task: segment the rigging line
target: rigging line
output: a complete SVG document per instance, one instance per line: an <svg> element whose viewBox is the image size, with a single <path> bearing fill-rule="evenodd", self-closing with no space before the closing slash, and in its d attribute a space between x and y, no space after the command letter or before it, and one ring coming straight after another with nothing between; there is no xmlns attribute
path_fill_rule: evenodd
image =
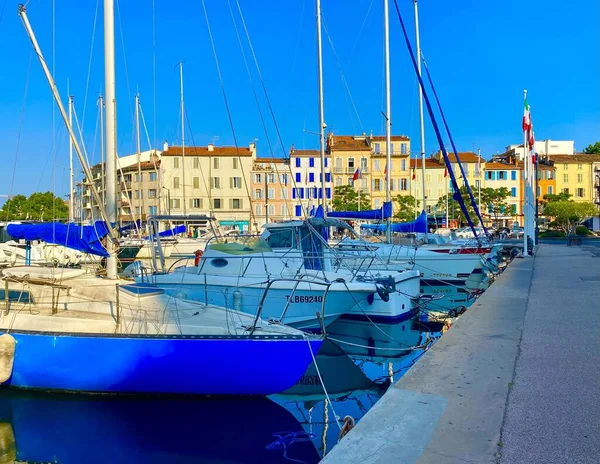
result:
<svg viewBox="0 0 600 464"><path fill-rule="evenodd" d="M254 84L244 49L242 44L241 39L235 18L233 12L231 5L231 0L227 0L227 1L235 31L237 37L241 52L248 76L252 90L257 107L261 123L262 124L269 148L271 156L274 156L273 148L271 142L265 122L260 103L258 96L255 89Z"/></svg>
<svg viewBox="0 0 600 464"><path fill-rule="evenodd" d="M350 61L357 47L362 34L362 32L365 26L368 19L370 19L370 15L372 8L374 4L374 0L371 0L370 4L364 17L363 22L358 32L358 34L356 40L352 49L348 57L348 65Z"/></svg>
<svg viewBox="0 0 600 464"><path fill-rule="evenodd" d="M289 157L286 151L278 124L266 88L253 46L240 5L239 0L236 0L236 4L244 30L252 55L266 100L269 108L270 114L274 124L277 133L278 139L285 157ZM298 193L296 182L290 164L288 169L292 182L293 187ZM304 205L304 202L300 201L301 211L305 217L307 214L307 209ZM326 173L322 173L323 177ZM293 204L290 199L291 204Z"/></svg>
<svg viewBox="0 0 600 464"><path fill-rule="evenodd" d="M86 146L83 137L82 129L79 123L79 122L76 111L74 105L72 111L79 136L81 145L85 159L87 164L90 165L89 158L88 156Z"/></svg>
<svg viewBox="0 0 600 464"><path fill-rule="evenodd" d="M10 187L9 188L8 197L7 201L8 205L6 212L6 216L5 220L8 221L9 219L10 206L11 206L10 200L12 196L14 185L15 180L18 157L20 146L22 130L24 119L26 103L28 91L28 87L31 67L32 63L33 55L33 48L30 52L29 62L26 76L24 89L24 93L19 122L19 127L17 135L17 139L16 148ZM2 13L4 10L4 5L3 7Z"/></svg>
<svg viewBox="0 0 600 464"><path fill-rule="evenodd" d="M152 153L151 156L154 169L155 172L157 176L157 179L160 175L159 170L157 166L156 159L156 149L152 148L151 142L146 124L141 103L139 103L139 109L142 122L147 140L149 147L149 151L153 152Z"/></svg>
<svg viewBox="0 0 600 464"><path fill-rule="evenodd" d="M95 40L96 29L99 6L99 0L96 0L96 6L92 34L90 53L88 65L88 70L84 95L84 100L82 118L82 129L83 129L85 122L89 84L90 80L92 63L94 46Z"/></svg>
<svg viewBox="0 0 600 464"><path fill-rule="evenodd" d="M206 21L209 36L219 79L230 126L232 133L239 163L242 174L242 178L249 201L251 198L251 194L249 190L239 150L239 148L228 101L225 90L215 46L210 26L210 24L204 0L202 0L202 5ZM253 223L257 223L256 219L251 203L250 205L250 217Z"/></svg>
<svg viewBox="0 0 600 464"><path fill-rule="evenodd" d="M155 9L155 0L152 0L152 82L153 104L153 133L154 143L157 147L157 142L156 129L157 125L156 120L156 58L156 32Z"/></svg>
<svg viewBox="0 0 600 464"><path fill-rule="evenodd" d="M125 46L120 8L119 0L115 0L116 8L119 25L120 36L121 40L122 49L124 66L128 95L128 99L127 99L130 111L132 127L135 123L135 116L132 104L132 94L130 84L126 53L125 50ZM132 144L134 138L132 133Z"/></svg>
<svg viewBox="0 0 600 464"><path fill-rule="evenodd" d="M349 97L356 115L361 131L361 132L365 131L357 109L348 84L343 71L342 66L327 27L327 23L324 17L322 19L323 28L333 53L335 59L338 66L343 86L347 93Z"/></svg>

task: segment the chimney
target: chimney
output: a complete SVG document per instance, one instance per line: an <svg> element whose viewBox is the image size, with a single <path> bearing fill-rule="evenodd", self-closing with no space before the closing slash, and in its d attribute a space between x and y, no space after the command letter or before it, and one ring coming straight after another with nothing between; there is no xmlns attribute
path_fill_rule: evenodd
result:
<svg viewBox="0 0 600 464"><path fill-rule="evenodd" d="M168 151L169 148L168 141L165 140L165 141L163 145L163 151Z"/></svg>
<svg viewBox="0 0 600 464"><path fill-rule="evenodd" d="M207 150L210 152L214 151L214 144L211 143L207 145Z"/></svg>
<svg viewBox="0 0 600 464"><path fill-rule="evenodd" d="M249 150L253 156L256 152L256 143L254 142L250 142L249 145Z"/></svg>

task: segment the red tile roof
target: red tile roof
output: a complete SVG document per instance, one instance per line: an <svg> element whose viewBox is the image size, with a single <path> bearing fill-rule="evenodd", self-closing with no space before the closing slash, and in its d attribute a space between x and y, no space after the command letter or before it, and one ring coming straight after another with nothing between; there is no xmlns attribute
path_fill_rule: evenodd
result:
<svg viewBox="0 0 600 464"><path fill-rule="evenodd" d="M285 158L265 157L258 157L255 159L255 163L289 163L289 158Z"/></svg>
<svg viewBox="0 0 600 464"><path fill-rule="evenodd" d="M309 150L302 149L300 150L293 148L290 151L290 157L311 157L315 158L320 157L320 150L308 149Z"/></svg>
<svg viewBox="0 0 600 464"><path fill-rule="evenodd" d="M411 139L407 136L403 135L396 136L392 135L391 137L391 141L408 141ZM372 135L371 140L379 142L380 141L386 141L386 136L373 136Z"/></svg>
<svg viewBox="0 0 600 464"><path fill-rule="evenodd" d="M252 151L247 147L239 147L231 146L215 147L210 151L207 146L185 146L185 156L252 156ZM162 152L162 156L182 156L182 146L173 146L168 148L168 150Z"/></svg>
<svg viewBox="0 0 600 464"><path fill-rule="evenodd" d="M518 165L502 163L497 162L493 161L486 162L485 169L486 170L519 170L523 169L522 163L520 166Z"/></svg>
<svg viewBox="0 0 600 464"><path fill-rule="evenodd" d="M371 149L368 143L366 136L337 136L332 134L327 138L328 150L361 150L370 151Z"/></svg>
<svg viewBox="0 0 600 464"><path fill-rule="evenodd" d="M153 171L160 168L160 160L159 160L155 162L141 162L140 165L140 170L143 171ZM139 165L136 164L122 168L123 173L124 172L136 171L138 170L138 166Z"/></svg>
<svg viewBox="0 0 600 464"><path fill-rule="evenodd" d="M445 165L444 164L440 164L437 160L430 158L426 158L426 169L444 169ZM419 158L412 158L410 161L410 165L411 169L416 168L418 170L422 168L422 160Z"/></svg>
<svg viewBox="0 0 600 464"><path fill-rule="evenodd" d="M459 152L458 155L460 159L461 163L479 163L477 162L485 163L484 159L473 152ZM449 151L448 156L450 161L455 163L457 162L455 153ZM439 150L434 156L440 158L438 159L443 159L443 156Z"/></svg>
<svg viewBox="0 0 600 464"><path fill-rule="evenodd" d="M600 163L600 155L588 154L584 154L564 155L562 154L558 155L554 155L550 154L549 158L556 163L568 164L571 163L591 163L595 162Z"/></svg>

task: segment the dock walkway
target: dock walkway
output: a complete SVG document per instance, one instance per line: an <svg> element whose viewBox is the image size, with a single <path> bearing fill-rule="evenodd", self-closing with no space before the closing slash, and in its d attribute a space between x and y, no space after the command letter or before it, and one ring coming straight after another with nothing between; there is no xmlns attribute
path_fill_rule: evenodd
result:
<svg viewBox="0 0 600 464"><path fill-rule="evenodd" d="M600 247L568 247L563 244L549 245L539 245L535 258L516 259L489 289L423 357L411 370L396 383L359 423L322 461L327 464L344 463L375 463L500 463L597 463L600 456Z"/></svg>

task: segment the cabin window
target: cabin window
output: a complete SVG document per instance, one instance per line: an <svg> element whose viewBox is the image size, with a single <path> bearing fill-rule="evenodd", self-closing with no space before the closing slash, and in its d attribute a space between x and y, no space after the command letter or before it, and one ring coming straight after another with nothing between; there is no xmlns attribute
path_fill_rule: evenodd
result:
<svg viewBox="0 0 600 464"><path fill-rule="evenodd" d="M226 259L222 258L215 258L211 260L211 265L218 268L222 268L228 265L228 261Z"/></svg>
<svg viewBox="0 0 600 464"><path fill-rule="evenodd" d="M267 244L273 249L280 248L290 248L294 247L294 236L293 229L289 228L274 228L269 230L269 235L266 239Z"/></svg>

